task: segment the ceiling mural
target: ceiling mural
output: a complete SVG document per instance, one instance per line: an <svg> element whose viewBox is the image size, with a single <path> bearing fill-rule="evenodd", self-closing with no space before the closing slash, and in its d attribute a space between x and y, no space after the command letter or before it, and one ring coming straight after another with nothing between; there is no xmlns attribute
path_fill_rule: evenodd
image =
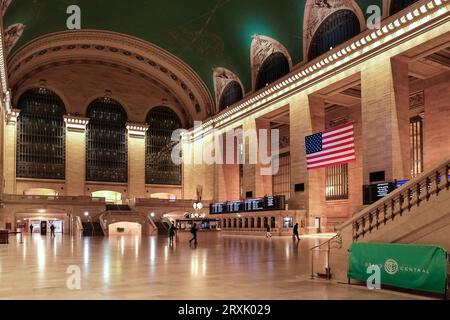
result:
<svg viewBox="0 0 450 320"><path fill-rule="evenodd" d="M9 41L13 46L10 56L14 55L19 49L35 39L49 34L68 30L66 23L69 16L66 9L71 5L78 5L81 10L81 29L90 30L104 30L129 35L149 42L160 47L182 60L195 71L208 87L214 97L214 81L211 71L218 67L226 68L235 74L241 80L246 92L251 91L252 85L250 50L253 36L260 35L274 39L283 45L289 53L294 66L302 61L303 45L303 18L306 0L286 0L279 2L271 0L199 0L193 1L171 0L136 0L130 1L114 0L1 0L1 11L6 12L4 18L4 29L17 24L25 28L12 31L14 41ZM356 0L361 12L365 12L368 5L382 5L382 0ZM333 0L317 1L317 6L327 8ZM16 36L23 32L21 37Z"/></svg>

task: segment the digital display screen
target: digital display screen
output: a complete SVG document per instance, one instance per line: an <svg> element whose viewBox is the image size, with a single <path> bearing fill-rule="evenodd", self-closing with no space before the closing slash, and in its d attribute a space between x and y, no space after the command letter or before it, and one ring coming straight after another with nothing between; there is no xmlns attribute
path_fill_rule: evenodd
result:
<svg viewBox="0 0 450 320"><path fill-rule="evenodd" d="M366 185L363 188L363 198L364 196L363 203L364 205L371 204L381 199L387 195L391 192L395 190L397 186L396 183L388 182L384 183L380 183L376 184Z"/></svg>
<svg viewBox="0 0 450 320"><path fill-rule="evenodd" d="M256 212L261 211L280 210L284 210L284 196L265 196L267 197L255 198L251 198L244 200L237 200L219 203L214 203L210 205L210 214L236 213L245 212Z"/></svg>

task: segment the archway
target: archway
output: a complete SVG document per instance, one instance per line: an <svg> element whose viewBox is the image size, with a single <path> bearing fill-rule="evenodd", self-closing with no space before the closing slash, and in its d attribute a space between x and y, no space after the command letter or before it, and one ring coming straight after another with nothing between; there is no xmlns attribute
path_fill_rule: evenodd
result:
<svg viewBox="0 0 450 320"><path fill-rule="evenodd" d="M108 232L109 236L125 235L130 236L138 236L142 235L142 225L138 223L134 222L122 221L124 222L118 222L109 224L108 228Z"/></svg>
<svg viewBox="0 0 450 320"><path fill-rule="evenodd" d="M96 191L91 193L91 196L94 197L105 198L106 203L115 204L122 204L122 197L121 193L115 191L107 190L102 190L100 191Z"/></svg>
<svg viewBox="0 0 450 320"><path fill-rule="evenodd" d="M56 190L52 189L44 188L29 188L31 189L24 190L23 194L25 195L32 196L58 196L59 194Z"/></svg>

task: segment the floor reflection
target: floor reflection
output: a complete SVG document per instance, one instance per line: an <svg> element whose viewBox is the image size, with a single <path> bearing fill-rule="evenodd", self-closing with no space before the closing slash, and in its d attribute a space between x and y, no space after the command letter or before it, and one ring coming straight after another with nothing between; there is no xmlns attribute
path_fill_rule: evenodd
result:
<svg viewBox="0 0 450 320"><path fill-rule="evenodd" d="M39 235L25 236L22 244L13 241L8 245L0 245L0 298L51 299L255 299L349 298L354 299L387 297L387 293L362 292L348 287L331 286L327 283L309 281L310 252L309 248L326 240L327 238L305 238L300 241L294 240L290 237L270 238L251 236L229 236L214 232L200 232L198 236L198 246L189 246L190 233L179 233L174 242L170 243L168 237L157 237L123 236L75 238L59 235L54 239ZM66 284L67 276L66 271L69 266L79 266L82 273L82 290L67 290Z"/></svg>

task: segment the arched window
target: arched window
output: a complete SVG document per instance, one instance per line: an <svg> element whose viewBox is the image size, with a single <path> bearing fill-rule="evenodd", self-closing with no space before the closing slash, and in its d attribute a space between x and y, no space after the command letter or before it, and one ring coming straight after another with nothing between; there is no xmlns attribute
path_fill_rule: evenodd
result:
<svg viewBox="0 0 450 320"><path fill-rule="evenodd" d="M315 33L311 41L308 55L308 59L312 60L326 52L360 33L360 23L355 13L349 10L340 10L333 13L322 22Z"/></svg>
<svg viewBox="0 0 450 320"><path fill-rule="evenodd" d="M18 120L17 139L17 152L16 173L17 177L26 178L51 179L65 179L65 129L63 117L65 113L65 106L61 99L53 92L44 88L37 88L26 91L20 98L18 102L18 106L21 110Z"/></svg>
<svg viewBox="0 0 450 320"><path fill-rule="evenodd" d="M182 128L178 116L170 108L161 106L154 108L148 113L146 121L149 126L146 139L146 184L181 185L181 165L174 163L171 156L173 148L177 142L172 141L171 137L174 130Z"/></svg>
<svg viewBox="0 0 450 320"><path fill-rule="evenodd" d="M126 126L127 116L122 106L116 101L108 97L95 99L88 107L87 112L89 119L89 123L87 129L87 142L86 177L86 181L127 182L127 147Z"/></svg>
<svg viewBox="0 0 450 320"><path fill-rule="evenodd" d="M288 60L283 53L277 52L272 54L265 60L260 69L256 81L256 91L275 81L289 73L289 64Z"/></svg>
<svg viewBox="0 0 450 320"><path fill-rule="evenodd" d="M243 94L242 89L238 81L232 81L231 82L227 84L221 95L219 103L219 109L220 111L226 108L239 101L243 99Z"/></svg>
<svg viewBox="0 0 450 320"><path fill-rule="evenodd" d="M390 11L390 15L392 15L402 10L412 4L418 1L419 0L391 0Z"/></svg>

